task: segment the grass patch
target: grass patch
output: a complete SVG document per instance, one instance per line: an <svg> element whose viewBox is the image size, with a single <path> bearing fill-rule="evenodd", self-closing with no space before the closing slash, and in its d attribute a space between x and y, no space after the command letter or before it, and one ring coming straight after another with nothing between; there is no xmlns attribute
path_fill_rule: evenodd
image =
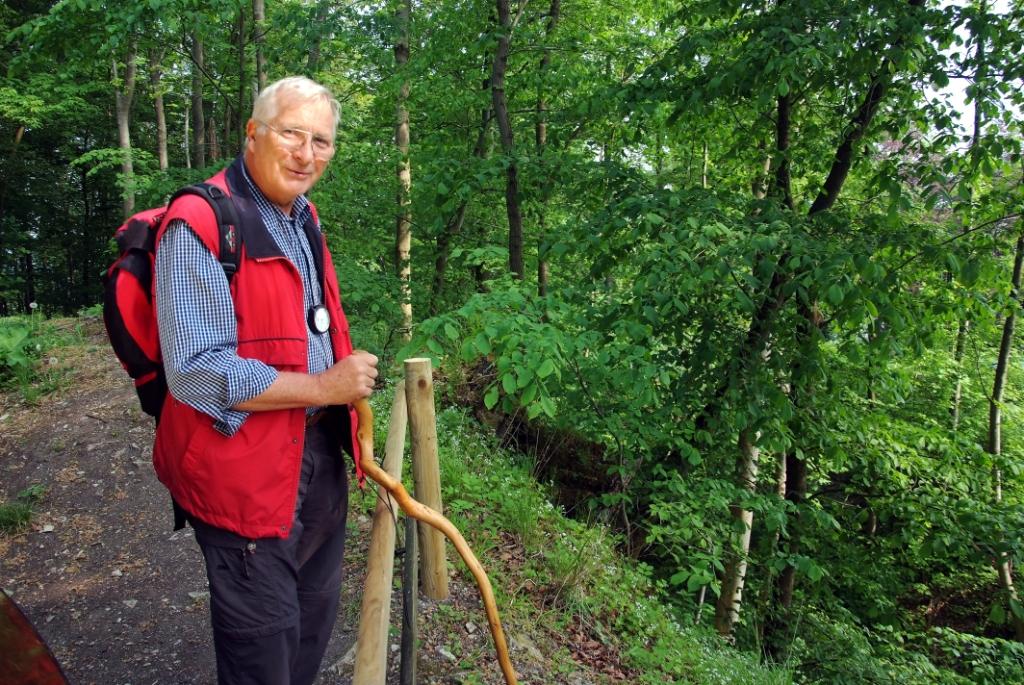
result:
<svg viewBox="0 0 1024 685"><path fill-rule="evenodd" d="M0 533L13 534L21 531L29 525L35 504L39 502L45 494L46 490L44 486L36 484L18 493L13 501L0 504Z"/></svg>

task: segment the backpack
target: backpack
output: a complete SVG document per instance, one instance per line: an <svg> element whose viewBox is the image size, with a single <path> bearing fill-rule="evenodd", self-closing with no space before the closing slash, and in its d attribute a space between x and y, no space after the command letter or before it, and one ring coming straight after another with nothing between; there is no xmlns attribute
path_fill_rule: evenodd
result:
<svg viewBox="0 0 1024 685"><path fill-rule="evenodd" d="M170 205L182 195L198 195L209 203L217 220L219 232L219 260L229 281L237 271L240 258L238 220L233 200L223 189L208 183L200 183L178 190L165 206L146 210L131 216L114 234L119 254L104 275L103 317L109 340L118 359L134 383L143 411L158 420L167 392L167 383L162 364L156 313L153 303L153 274L155 259L155 238Z"/></svg>

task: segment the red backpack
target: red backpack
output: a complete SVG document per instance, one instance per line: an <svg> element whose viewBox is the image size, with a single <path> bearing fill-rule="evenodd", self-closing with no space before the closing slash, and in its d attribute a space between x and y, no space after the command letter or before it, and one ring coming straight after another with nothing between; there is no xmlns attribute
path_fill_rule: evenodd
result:
<svg viewBox="0 0 1024 685"><path fill-rule="evenodd" d="M218 258L229 281L237 270L240 256L240 245L237 214L233 201L223 189L208 183L200 183L183 188L174 194L166 206L145 210L130 217L114 232L119 254L104 276L103 312L105 325L111 345L120 362L134 382L142 409L158 420L167 392L167 385L162 363L156 314L153 304L153 275L155 259L155 238L169 206L179 197L190 194L202 197L209 203L217 220L220 238Z"/></svg>

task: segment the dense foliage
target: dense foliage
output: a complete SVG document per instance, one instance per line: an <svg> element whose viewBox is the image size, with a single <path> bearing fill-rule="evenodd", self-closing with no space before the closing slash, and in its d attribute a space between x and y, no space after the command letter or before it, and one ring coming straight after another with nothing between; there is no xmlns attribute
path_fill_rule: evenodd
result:
<svg viewBox="0 0 1024 685"><path fill-rule="evenodd" d="M596 0L305 3L273 0L260 20L255 3L154 0L133 5L76 0L3 5L0 24L7 36L0 63L0 314L73 311L96 302L112 230L132 204L154 206L179 184L206 176L240 148L242 124L265 61L269 78L304 72L331 86L344 106L337 156L314 194L332 246L358 342L387 358L427 350L478 393L482 405L587 443L576 470L599 473L594 505L670 590L681 621L710 621L740 647L794 667L797 679L858 682L1010 682L1024 673L1024 609L1011 581L1024 553L1024 471L1020 347L1014 335L1024 243L1021 141L1023 7L1020 2L899 0L859 4L796 0L603 3ZM414 342L400 351L406 291L416 322ZM413 237L407 262L395 242L404 220ZM394 139L404 115L412 135L408 153ZM413 181L407 196L395 176L406 163ZM161 118L166 120L166 163L160 160ZM550 478L542 449L536 471Z"/></svg>

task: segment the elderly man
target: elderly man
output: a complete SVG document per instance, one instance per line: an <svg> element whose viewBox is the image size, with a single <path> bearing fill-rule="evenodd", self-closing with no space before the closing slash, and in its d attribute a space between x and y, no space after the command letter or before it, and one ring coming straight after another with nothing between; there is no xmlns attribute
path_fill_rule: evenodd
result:
<svg viewBox="0 0 1024 685"><path fill-rule="evenodd" d="M154 446L155 471L194 530L206 562L219 683L310 684L315 678L335 621L341 584L347 505L347 471L340 447L357 457L355 415L347 405L371 393L377 373L375 355L352 349L334 270L312 203L305 197L334 155L339 106L328 90L308 79L292 76L264 89L255 104L242 157L208 181L230 195L237 213L237 231L224 240L211 206L201 196L182 196L173 203L157 237L155 294L161 346L170 394L161 413ZM223 265L222 251L240 250L236 271Z"/></svg>

